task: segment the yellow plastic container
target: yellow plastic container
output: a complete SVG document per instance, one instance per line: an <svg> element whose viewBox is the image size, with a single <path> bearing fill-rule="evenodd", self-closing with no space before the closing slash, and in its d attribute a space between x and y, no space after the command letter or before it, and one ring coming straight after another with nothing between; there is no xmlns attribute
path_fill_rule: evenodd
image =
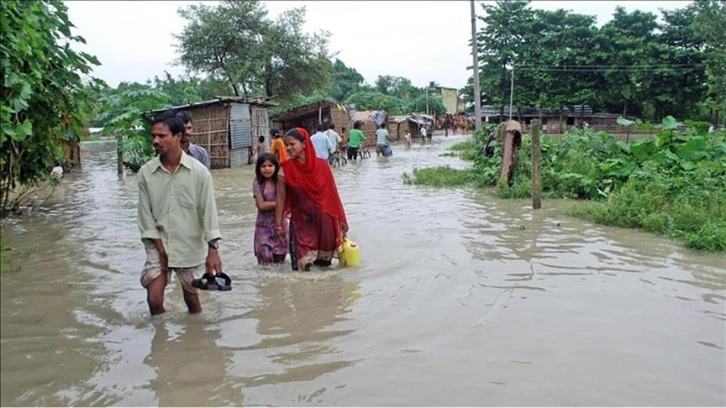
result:
<svg viewBox="0 0 726 408"><path fill-rule="evenodd" d="M340 252L339 257L340 264L343 266L356 266L360 264L360 248L357 243L352 241L347 238L344 238Z"/></svg>

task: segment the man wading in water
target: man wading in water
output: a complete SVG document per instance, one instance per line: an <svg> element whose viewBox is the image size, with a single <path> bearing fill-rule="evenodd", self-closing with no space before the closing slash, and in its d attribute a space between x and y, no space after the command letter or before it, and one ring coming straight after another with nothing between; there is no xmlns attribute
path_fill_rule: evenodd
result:
<svg viewBox="0 0 726 408"><path fill-rule="evenodd" d="M163 114L153 121L151 132L153 146L158 156L142 166L138 173L139 202L138 207L138 222L147 257L140 279L142 285L147 291L147 300L151 315L164 313L164 290L171 278L171 272L175 271L182 287L184 300L191 314L202 311L197 291L192 285L192 280L201 277L205 271L213 275L223 270L218 251L218 241L221 237L218 225L214 189L211 174L203 164L183 152L180 144L184 133L183 121L172 111Z"/></svg>

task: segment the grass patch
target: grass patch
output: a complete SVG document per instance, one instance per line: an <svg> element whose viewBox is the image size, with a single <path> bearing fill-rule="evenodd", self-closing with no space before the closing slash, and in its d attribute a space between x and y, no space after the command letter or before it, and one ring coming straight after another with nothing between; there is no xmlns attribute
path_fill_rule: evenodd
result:
<svg viewBox="0 0 726 408"><path fill-rule="evenodd" d="M625 142L603 132L595 132L589 129L572 131L555 139L545 135L541 136L543 198L573 198L589 200L589 204L570 208L569 215L585 218L600 224L636 228L682 240L688 248L712 251L726 251L726 132L705 133L702 129L678 132L676 120L670 117L663 120L662 129L652 137ZM404 180L407 184L437 187L495 187L499 198L523 199L531 197L531 135L523 135L522 148L517 151L511 186L499 181L501 169L501 148L498 141L494 144L494 157L486 157L483 153L486 138L491 128L475 132L474 138L455 144L447 155L455 155L473 162L473 166L465 170L456 170L446 166L414 170L412 176L404 175Z"/></svg>
<svg viewBox="0 0 726 408"><path fill-rule="evenodd" d="M413 176L409 176L406 172L403 175L404 184L429 186L434 187L459 187L467 185L471 183L471 178L468 170L464 170L454 169L449 166L438 166L438 167L418 169L413 169Z"/></svg>
<svg viewBox="0 0 726 408"><path fill-rule="evenodd" d="M625 184L622 189L610 195L606 201L590 203L583 206L572 207L566 212L570 215L590 220L599 224L641 229L660 235L666 235L672 238L683 240L687 248L711 251L726 251L726 191L710 191L692 187L673 191L671 186L666 185L664 180L659 181L632 179Z"/></svg>
<svg viewBox="0 0 726 408"><path fill-rule="evenodd" d="M22 265L20 261L29 255L32 251L29 250L25 251L18 250L7 246L0 242L0 274L11 273L22 271Z"/></svg>

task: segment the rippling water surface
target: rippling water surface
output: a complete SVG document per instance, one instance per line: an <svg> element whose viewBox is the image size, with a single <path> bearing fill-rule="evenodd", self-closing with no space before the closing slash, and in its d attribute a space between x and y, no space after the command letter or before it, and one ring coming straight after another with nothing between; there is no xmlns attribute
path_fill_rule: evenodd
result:
<svg viewBox="0 0 726 408"><path fill-rule="evenodd" d="M361 267L296 273L257 266L252 249L255 208L251 197L252 167L213 171L223 236L221 252L226 271L233 279L233 292L202 294L203 313L188 316L176 281L167 289L167 314L150 318L138 276L145 257L136 224L137 187L135 175L116 176L114 152L86 153L83 171L69 174L46 208L32 216L6 222L2 228L2 243L30 252L18 273L5 273L1 279L1 405L205 406L210 405L424 405L726 405L726 256L692 252L664 238L636 231L599 226L560 215L569 201L544 201L544 209L534 212L526 201L502 201L469 189L433 189L403 185L401 173L436 164L467 165L454 158L438 156L461 137L435 138L433 144L415 146L409 153L398 147L390 159L373 158L334 171L351 226L350 236L362 245Z"/></svg>

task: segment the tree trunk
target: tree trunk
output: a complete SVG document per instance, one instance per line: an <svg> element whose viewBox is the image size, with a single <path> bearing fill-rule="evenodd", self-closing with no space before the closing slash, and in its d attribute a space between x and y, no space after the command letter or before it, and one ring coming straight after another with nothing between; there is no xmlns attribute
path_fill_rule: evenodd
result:
<svg viewBox="0 0 726 408"><path fill-rule="evenodd" d="M269 78L265 80L265 92L266 96L268 99L272 97L273 95L272 82Z"/></svg>

